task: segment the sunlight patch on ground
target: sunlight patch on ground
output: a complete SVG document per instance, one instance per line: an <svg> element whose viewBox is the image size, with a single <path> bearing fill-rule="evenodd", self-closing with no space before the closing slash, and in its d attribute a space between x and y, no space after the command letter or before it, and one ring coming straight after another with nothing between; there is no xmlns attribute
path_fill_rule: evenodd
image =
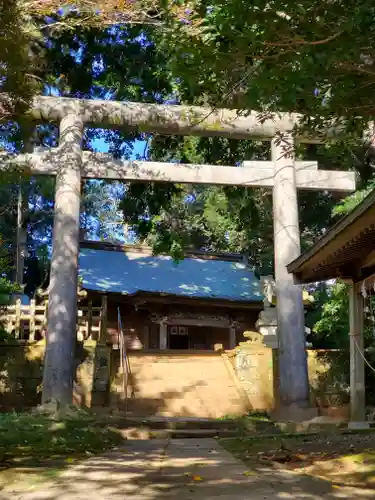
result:
<svg viewBox="0 0 375 500"><path fill-rule="evenodd" d="M359 454L343 456L335 459L324 461L317 461L308 467L304 469L305 473L312 476L328 480L334 483L346 485L354 485L373 488L375 485L375 452L367 452Z"/></svg>

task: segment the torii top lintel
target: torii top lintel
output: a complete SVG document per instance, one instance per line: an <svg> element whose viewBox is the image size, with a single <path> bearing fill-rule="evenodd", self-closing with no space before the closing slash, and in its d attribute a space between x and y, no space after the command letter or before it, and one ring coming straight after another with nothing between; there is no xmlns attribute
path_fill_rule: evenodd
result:
<svg viewBox="0 0 375 500"><path fill-rule="evenodd" d="M250 139L269 140L280 132L292 132L301 121L301 116L294 113L275 113L262 120L260 112L250 111L245 113L238 110L221 108L215 109L193 106L161 104L138 103L123 101L114 101L81 99L47 96L36 96L27 113L31 119L40 122L59 122L63 117L72 112L80 113L85 123L90 126L104 128L114 128L121 127L136 128L146 132L154 132L166 135L206 136L217 136L238 139ZM324 138L335 136L340 132L337 127L326 131L319 137L296 137L300 142L313 143L322 142ZM0 104L7 98L0 95Z"/></svg>

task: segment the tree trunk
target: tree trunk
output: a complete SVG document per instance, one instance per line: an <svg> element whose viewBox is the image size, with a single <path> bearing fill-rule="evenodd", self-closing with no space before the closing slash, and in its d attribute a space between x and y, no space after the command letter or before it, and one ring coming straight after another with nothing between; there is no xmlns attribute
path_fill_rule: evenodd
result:
<svg viewBox="0 0 375 500"><path fill-rule="evenodd" d="M14 282L22 288L24 281L24 268L27 251L27 229L24 222L24 215L28 209L27 205L28 201L27 197L23 191L22 179L20 176L18 189L17 208L17 218L16 241L16 252L15 265ZM35 126L30 123L22 124L21 128L22 132L24 145L23 152L26 153L33 153L34 142Z"/></svg>

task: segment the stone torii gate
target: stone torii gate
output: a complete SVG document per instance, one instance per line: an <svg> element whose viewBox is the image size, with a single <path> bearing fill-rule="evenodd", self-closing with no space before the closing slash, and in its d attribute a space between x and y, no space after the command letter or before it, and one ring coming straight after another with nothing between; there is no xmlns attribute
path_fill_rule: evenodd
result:
<svg viewBox="0 0 375 500"><path fill-rule="evenodd" d="M55 401L62 405L71 404L74 364L74 346L76 335L76 300L79 239L81 178L101 178L123 180L268 187L273 189L275 268L278 326L280 383L280 399L283 407L302 409L309 407L309 390L305 349L304 313L301 289L294 284L292 275L287 272L286 266L300 254L300 240L297 195L297 189L342 191L349 192L355 189L354 173L339 171L320 171L316 162L300 162L294 160L293 154L286 154L277 134L287 134L289 145L293 145L292 133L301 118L294 114L278 114L260 123L256 111L241 117L235 110L220 109L215 111L205 108L170 105L160 105L50 97L37 97L27 114L31 120L60 123L59 147L46 152L21 155L16 158L17 163L27 165L33 174L56 175L55 211L49 297L48 334L43 385L43 402ZM101 127L127 127L165 134L205 136L219 136L240 139L259 139L271 142L271 161L244 162L241 167L227 166L189 165L115 160L108 154L83 152L81 147L84 124ZM296 137L302 142L319 142L317 138Z"/></svg>

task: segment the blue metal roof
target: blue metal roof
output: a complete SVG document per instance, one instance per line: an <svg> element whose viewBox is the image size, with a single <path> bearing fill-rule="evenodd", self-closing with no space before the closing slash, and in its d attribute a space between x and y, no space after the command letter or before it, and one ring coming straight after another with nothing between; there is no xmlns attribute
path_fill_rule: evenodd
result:
<svg viewBox="0 0 375 500"><path fill-rule="evenodd" d="M118 293L126 295L132 295L138 292L161 293L180 296L238 301L249 301L258 302L263 300L258 278L248 269L244 263L219 260L212 260L196 258L186 258L182 261L177 263L169 256L151 256L136 252L125 252L100 250L88 248L81 248L79 259L79 274L83 281L83 288L96 291Z"/></svg>

